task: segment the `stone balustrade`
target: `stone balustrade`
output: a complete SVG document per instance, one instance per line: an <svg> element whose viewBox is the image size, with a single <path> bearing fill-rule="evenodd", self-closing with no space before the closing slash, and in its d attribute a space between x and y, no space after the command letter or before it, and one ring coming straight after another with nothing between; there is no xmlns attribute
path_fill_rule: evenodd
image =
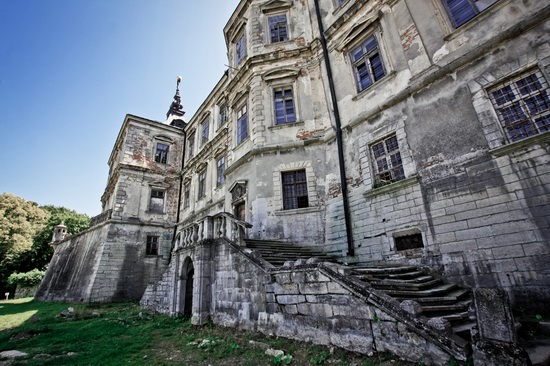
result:
<svg viewBox="0 0 550 366"><path fill-rule="evenodd" d="M90 227L92 227L100 224L110 219L111 219L112 213L112 209L110 209L103 212L102 213L91 218L90 223Z"/></svg>
<svg viewBox="0 0 550 366"><path fill-rule="evenodd" d="M214 239L225 238L240 245L244 245L244 240L247 236L246 229L252 227L252 225L244 221L239 220L232 214L226 212L222 212L212 216L206 216L195 222L188 224L179 230L176 240L175 250L188 247L205 240L210 239Z"/></svg>

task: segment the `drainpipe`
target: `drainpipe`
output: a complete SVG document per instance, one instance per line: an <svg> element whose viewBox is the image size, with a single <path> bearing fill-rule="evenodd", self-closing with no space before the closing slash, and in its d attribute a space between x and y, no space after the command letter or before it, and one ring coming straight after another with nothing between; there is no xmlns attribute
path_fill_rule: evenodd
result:
<svg viewBox="0 0 550 366"><path fill-rule="evenodd" d="M318 0L314 0L316 15L319 31L319 38L322 46L323 54L323 58L327 72L331 101L333 106L333 113L336 126L336 137L338 153L340 178L342 190L342 194L346 232L348 250L347 253L348 256L354 256L355 254L351 221L348 194L343 146L342 133L340 115L337 102L331 66L323 27L319 4Z"/></svg>
<svg viewBox="0 0 550 366"><path fill-rule="evenodd" d="M183 133L183 145L182 158L180 176L179 184L178 203L176 218L176 222L174 228L172 243L172 247L173 246L177 232L177 224L179 223L180 219L180 214L181 204L183 185L183 172L185 159L186 143L186 134L184 129L182 129ZM172 252L171 250L170 253Z"/></svg>

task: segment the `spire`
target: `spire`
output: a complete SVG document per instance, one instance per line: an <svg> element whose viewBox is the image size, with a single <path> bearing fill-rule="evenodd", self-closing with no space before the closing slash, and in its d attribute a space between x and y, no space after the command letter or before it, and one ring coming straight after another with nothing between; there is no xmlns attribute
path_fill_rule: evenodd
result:
<svg viewBox="0 0 550 366"><path fill-rule="evenodd" d="M170 106L169 110L167 113L167 119L172 114L178 117L182 117L185 113L183 110L183 107L181 103L181 99L179 91L179 85L181 81L181 77L179 75L177 78L177 83L176 92L174 96L174 99Z"/></svg>

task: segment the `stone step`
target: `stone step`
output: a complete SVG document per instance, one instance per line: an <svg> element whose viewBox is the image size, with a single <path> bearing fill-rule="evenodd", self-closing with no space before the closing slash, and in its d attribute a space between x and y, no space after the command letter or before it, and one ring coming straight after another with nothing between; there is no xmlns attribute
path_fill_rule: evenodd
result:
<svg viewBox="0 0 550 366"><path fill-rule="evenodd" d="M441 317L447 320L451 323L453 323L460 322L465 320L469 320L469 314L466 310L465 312L454 313L452 314L442 315Z"/></svg>
<svg viewBox="0 0 550 366"><path fill-rule="evenodd" d="M430 275L425 275L413 277L405 279L385 278L380 278L375 276L367 275L354 275L354 277L362 280L371 281L378 283L422 283L431 281L436 279Z"/></svg>
<svg viewBox="0 0 550 366"><path fill-rule="evenodd" d="M458 287L453 284L441 284L430 289L420 290L402 290L384 289L383 291L387 294L393 297L407 298L415 300L417 298L423 298L433 296L439 296L444 294Z"/></svg>
<svg viewBox="0 0 550 366"><path fill-rule="evenodd" d="M436 312L440 313L449 312L459 312L467 310L472 301L470 300L462 300L464 301L459 301L453 304L449 304L427 305L422 305L423 313L432 313Z"/></svg>
<svg viewBox="0 0 550 366"><path fill-rule="evenodd" d="M360 266L354 268L354 272L361 274L387 274L387 275L400 273L407 272L411 272L418 271L418 268L414 266L372 266L374 267L364 266L365 267Z"/></svg>
<svg viewBox="0 0 550 366"><path fill-rule="evenodd" d="M416 298L415 301L422 305L439 304L445 304L454 303L460 300L470 294L470 290L466 289L458 288L448 293L443 296L437 296L421 298ZM407 300L409 298L400 297L395 298L399 301Z"/></svg>
<svg viewBox="0 0 550 366"><path fill-rule="evenodd" d="M370 283L373 287L381 290L408 291L418 291L434 289L438 285L442 283L441 279L433 279L421 282L407 282L395 280L371 281Z"/></svg>

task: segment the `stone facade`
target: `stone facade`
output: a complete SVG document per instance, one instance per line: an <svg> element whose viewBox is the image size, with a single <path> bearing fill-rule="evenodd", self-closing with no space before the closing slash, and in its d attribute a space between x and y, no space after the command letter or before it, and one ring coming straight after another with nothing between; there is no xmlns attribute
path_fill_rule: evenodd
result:
<svg viewBox="0 0 550 366"><path fill-rule="evenodd" d="M434 364L468 357L462 343L447 332L445 323L429 323L414 314L415 304L396 304L373 290L357 287L342 276L343 267L334 269L320 264L276 269L243 244L243 238L281 240L329 253L345 264L395 264L424 266L465 287L503 289L517 308L545 312L550 298L550 121L550 7L545 1L523 0L456 1L464 12L449 6L448 0L321 0L315 1L241 0L224 29L230 66L189 122L184 124L178 92L165 124L127 115L111 156L109 180L102 199L106 220L81 236L60 242L42 288L42 298L96 301L141 297L143 305L171 315L190 315L196 325L211 319L217 324L312 341L362 352L389 350L409 359ZM149 236L158 237L159 252L152 258L144 254ZM158 144L169 146L169 161L157 163ZM95 278L91 290L77 284L89 275ZM82 257L96 258L84 264ZM118 296L117 287L128 291Z"/></svg>

